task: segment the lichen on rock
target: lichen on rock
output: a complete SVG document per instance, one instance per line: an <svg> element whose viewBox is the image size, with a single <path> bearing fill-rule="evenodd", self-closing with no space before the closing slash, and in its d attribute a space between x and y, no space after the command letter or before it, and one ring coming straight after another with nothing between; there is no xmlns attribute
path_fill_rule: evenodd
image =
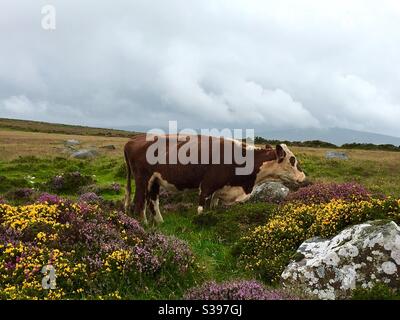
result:
<svg viewBox="0 0 400 320"><path fill-rule="evenodd" d="M400 229L394 221L377 220L352 226L344 230L331 239L312 238L302 243L298 249L296 255L297 259L290 262L282 274L281 278L284 286L301 288L307 293L322 299L335 299L349 297L352 290L357 287L370 288L377 282L381 282L393 287L398 287L400 283Z"/></svg>

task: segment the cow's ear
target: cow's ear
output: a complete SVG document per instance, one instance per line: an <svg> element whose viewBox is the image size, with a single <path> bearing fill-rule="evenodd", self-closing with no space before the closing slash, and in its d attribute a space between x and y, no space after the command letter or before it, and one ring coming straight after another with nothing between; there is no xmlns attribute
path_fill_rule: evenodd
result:
<svg viewBox="0 0 400 320"><path fill-rule="evenodd" d="M273 149L272 145L268 144L266 144L265 147L265 149L270 150L268 149Z"/></svg>
<svg viewBox="0 0 400 320"><path fill-rule="evenodd" d="M276 144L276 151L278 163L281 163L284 159L286 155L286 153L283 148L279 143L277 146Z"/></svg>

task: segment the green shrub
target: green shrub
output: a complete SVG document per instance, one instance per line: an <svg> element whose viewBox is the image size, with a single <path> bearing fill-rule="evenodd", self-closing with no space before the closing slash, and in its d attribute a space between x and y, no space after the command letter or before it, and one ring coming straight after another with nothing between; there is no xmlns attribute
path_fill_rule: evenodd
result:
<svg viewBox="0 0 400 320"><path fill-rule="evenodd" d="M19 188L28 187L29 185L28 181L25 179L11 179L4 176L0 176L0 193L4 193L14 189L17 188Z"/></svg>
<svg viewBox="0 0 400 320"><path fill-rule="evenodd" d="M352 291L352 297L350 297L354 300L400 300L400 291L390 288L385 284L381 283L377 283L371 288L358 288Z"/></svg>
<svg viewBox="0 0 400 320"><path fill-rule="evenodd" d="M196 225L204 227L213 227L221 239L222 240L228 242L235 242L245 233L249 231L253 227L265 223L270 218L272 213L276 207L276 205L267 203L245 203L226 208L221 207L215 210L207 211L194 217L193 221Z"/></svg>
<svg viewBox="0 0 400 320"><path fill-rule="evenodd" d="M117 178L126 178L127 174L127 168L125 162L121 162L123 163L119 164L115 170L114 177Z"/></svg>
<svg viewBox="0 0 400 320"><path fill-rule="evenodd" d="M54 192L76 192L83 186L89 185L94 183L95 181L92 176L83 175L79 172L66 172L66 173L52 177L45 185L48 190Z"/></svg>

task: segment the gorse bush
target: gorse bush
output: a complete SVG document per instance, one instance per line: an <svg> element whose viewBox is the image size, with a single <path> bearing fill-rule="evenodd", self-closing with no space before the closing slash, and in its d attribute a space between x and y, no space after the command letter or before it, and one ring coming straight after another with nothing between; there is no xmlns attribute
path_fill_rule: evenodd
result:
<svg viewBox="0 0 400 320"><path fill-rule="evenodd" d="M0 204L0 288L0 299L54 299L85 298L89 299L110 298L140 294L142 290L146 290L150 285L157 286L164 284L174 290L181 287L184 278L194 271L194 257L186 242L157 233L147 233L137 221L120 212L104 212L96 205L61 202L50 204L46 202L23 206L13 206L6 204ZM56 277L56 290L46 290L42 288L42 268L47 265L54 267Z"/></svg>
<svg viewBox="0 0 400 320"><path fill-rule="evenodd" d="M184 297L187 300L297 300L300 298L281 290L268 289L260 282L253 280L242 280L240 281L230 281L221 283L217 283L213 281L207 282L199 287L188 290Z"/></svg>
<svg viewBox="0 0 400 320"><path fill-rule="evenodd" d="M340 199L336 199L324 204L311 204L291 203L277 209L272 217L265 225L257 227L246 236L242 237L236 247L236 251L240 256L246 268L258 271L266 281L276 282L284 269L300 244L307 239L317 236L326 237L332 237L348 226L370 220L379 219L389 219L400 223L400 200L388 199L374 199L349 202Z"/></svg>
<svg viewBox="0 0 400 320"><path fill-rule="evenodd" d="M313 203L326 203L334 199L339 199L351 201L363 200L367 200L371 197L371 193L363 186L359 184L355 183L340 183L342 184L334 183L317 183L312 185L302 188L295 192L289 194L285 200L288 202L298 202L310 204Z"/></svg>

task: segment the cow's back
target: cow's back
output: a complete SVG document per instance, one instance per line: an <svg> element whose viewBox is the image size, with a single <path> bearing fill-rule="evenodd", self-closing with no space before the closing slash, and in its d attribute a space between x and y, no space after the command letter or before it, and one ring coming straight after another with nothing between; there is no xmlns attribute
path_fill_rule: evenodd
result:
<svg viewBox="0 0 400 320"><path fill-rule="evenodd" d="M151 164L147 158L147 153L148 149L154 142L154 140L146 141L146 134L140 134L133 137L125 146L125 155L129 162L135 174L137 172L150 178L155 177L164 180L170 184L174 185L178 190L198 188L205 179L210 183L222 186L234 179L234 164L212 164L213 152L219 152L220 163L224 163L224 143L231 143L235 147L242 148L236 144L221 138L199 136L191 136L193 140L187 141L176 141L176 135L165 135L156 137L159 139L165 139L165 157L166 162ZM196 150L195 162L182 164L177 156L176 163L170 161L170 152L169 148L170 144L178 152L184 145L186 150ZM213 144L220 144L218 149L213 149ZM209 145L206 149L201 144L205 142ZM193 149L189 148L192 143ZM202 155L203 152L208 154Z"/></svg>

